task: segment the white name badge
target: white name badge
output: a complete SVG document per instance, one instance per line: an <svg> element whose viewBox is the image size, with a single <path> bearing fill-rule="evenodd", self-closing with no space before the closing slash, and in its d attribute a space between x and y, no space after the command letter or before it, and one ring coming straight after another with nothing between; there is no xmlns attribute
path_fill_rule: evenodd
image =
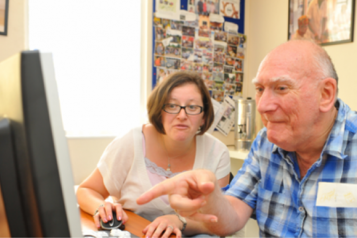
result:
<svg viewBox="0 0 357 238"><path fill-rule="evenodd" d="M318 187L318 192L317 197L316 206L335 207L344 207L357 208L357 184L334 183L323 182L319 182Z"/></svg>

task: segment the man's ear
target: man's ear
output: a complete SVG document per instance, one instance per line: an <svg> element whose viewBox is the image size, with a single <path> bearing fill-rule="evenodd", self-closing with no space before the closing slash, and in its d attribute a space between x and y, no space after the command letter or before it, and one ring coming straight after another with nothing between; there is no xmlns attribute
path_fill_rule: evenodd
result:
<svg viewBox="0 0 357 238"><path fill-rule="evenodd" d="M320 100L320 109L322 112L326 112L328 111L334 106L336 94L337 92L337 83L335 79L331 78L326 78L321 81L321 86L320 91L321 95Z"/></svg>

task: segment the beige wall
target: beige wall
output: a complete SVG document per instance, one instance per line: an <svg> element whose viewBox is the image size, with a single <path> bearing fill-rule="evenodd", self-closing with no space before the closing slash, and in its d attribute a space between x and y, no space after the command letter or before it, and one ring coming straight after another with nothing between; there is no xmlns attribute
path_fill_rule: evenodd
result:
<svg viewBox="0 0 357 238"><path fill-rule="evenodd" d="M0 35L0 62L23 50L28 49L27 34L28 27L27 22L27 14L28 16L27 7L27 0L10 0L9 3L8 25L7 36Z"/></svg>

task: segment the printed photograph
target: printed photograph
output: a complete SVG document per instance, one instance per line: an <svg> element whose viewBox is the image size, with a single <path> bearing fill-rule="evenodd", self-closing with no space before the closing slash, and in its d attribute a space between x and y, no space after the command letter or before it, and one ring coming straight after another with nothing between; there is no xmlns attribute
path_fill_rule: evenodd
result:
<svg viewBox="0 0 357 238"><path fill-rule="evenodd" d="M160 55L164 55L165 51L165 50L164 46L162 42L156 42L155 47L155 54Z"/></svg>
<svg viewBox="0 0 357 238"><path fill-rule="evenodd" d="M239 36L234 34L228 34L228 42L226 43L237 46L239 45Z"/></svg>
<svg viewBox="0 0 357 238"><path fill-rule="evenodd" d="M234 84L226 83L224 89L225 96L226 95L233 96L235 94L236 90L236 85Z"/></svg>
<svg viewBox="0 0 357 238"><path fill-rule="evenodd" d="M182 60L175 58L170 58L166 57L166 68L169 69L176 69L176 70L180 68L181 63L180 61Z"/></svg>
<svg viewBox="0 0 357 238"><path fill-rule="evenodd" d="M235 62L234 58L233 58L229 56L227 56L226 59L226 65L231 66L233 66Z"/></svg>
<svg viewBox="0 0 357 238"><path fill-rule="evenodd" d="M225 63L225 59L226 55L223 53L215 53L214 56L214 62L217 63L223 64Z"/></svg>
<svg viewBox="0 0 357 238"><path fill-rule="evenodd" d="M157 75L157 82L159 83L163 81L168 74L167 69L163 67L157 67L156 73Z"/></svg>
<svg viewBox="0 0 357 238"><path fill-rule="evenodd" d="M186 26L182 26L182 35L190 36L194 37L195 35L195 28L193 27Z"/></svg>
<svg viewBox="0 0 357 238"><path fill-rule="evenodd" d="M233 67L229 66L224 66L224 73L230 74L228 73L233 73Z"/></svg>
<svg viewBox="0 0 357 238"><path fill-rule="evenodd" d="M325 45L352 42L353 39L355 0L308 0L304 1L296 0L289 0L289 6L288 39L309 39L314 41L318 44Z"/></svg>
<svg viewBox="0 0 357 238"><path fill-rule="evenodd" d="M195 9L195 0L188 0L187 3L188 1L187 6L188 13L189 12L195 13L196 12Z"/></svg>
<svg viewBox="0 0 357 238"><path fill-rule="evenodd" d="M193 69L194 63L192 61L186 60L181 60L181 64L180 69L182 70L189 71L193 71Z"/></svg>
<svg viewBox="0 0 357 238"><path fill-rule="evenodd" d="M232 73L225 73L224 76L224 81L227 83L235 83L236 81L236 74Z"/></svg>
<svg viewBox="0 0 357 238"><path fill-rule="evenodd" d="M211 33L210 28L210 21L208 16L200 16L199 19L199 26L198 35L204 37L209 37Z"/></svg>
<svg viewBox="0 0 357 238"><path fill-rule="evenodd" d="M182 25L185 23L182 21L171 20L170 25L171 25L171 29L175 30L179 30L181 31L182 29Z"/></svg>
<svg viewBox="0 0 357 238"><path fill-rule="evenodd" d="M225 53L225 49L226 49L225 45L221 44L214 44L214 52L217 53Z"/></svg>
<svg viewBox="0 0 357 238"><path fill-rule="evenodd" d="M218 31L220 32L215 32L214 35L214 40L217 41L227 42L227 32L226 32Z"/></svg>
<svg viewBox="0 0 357 238"><path fill-rule="evenodd" d="M223 31L223 23L217 22L215 22L211 21L210 24L210 29L213 31Z"/></svg>
<svg viewBox="0 0 357 238"><path fill-rule="evenodd" d="M165 56L168 57L177 57L181 58L181 44L174 43L170 43L169 45L165 47Z"/></svg>
<svg viewBox="0 0 357 238"><path fill-rule="evenodd" d="M165 62L165 57L161 56L154 56L154 66L159 67L165 67L166 63Z"/></svg>
<svg viewBox="0 0 357 238"><path fill-rule="evenodd" d="M202 71L202 64L200 63L194 63L194 71Z"/></svg>
<svg viewBox="0 0 357 238"><path fill-rule="evenodd" d="M205 79L204 82L208 90L212 90L214 87L214 81L213 80Z"/></svg>
<svg viewBox="0 0 357 238"><path fill-rule="evenodd" d="M181 44L181 38L182 38L181 34L182 32L178 30L176 30L168 29L166 32L166 38L172 37L172 38L171 42L174 43Z"/></svg>
<svg viewBox="0 0 357 238"><path fill-rule="evenodd" d="M216 100L218 102L222 103L224 99L224 91L216 90L212 90L212 98Z"/></svg>
<svg viewBox="0 0 357 238"><path fill-rule="evenodd" d="M213 55L211 51L205 50L203 50L203 54L202 61L204 64L212 64L213 62L213 58L212 60Z"/></svg>
<svg viewBox="0 0 357 238"><path fill-rule="evenodd" d="M236 57L240 59L244 59L245 55L245 53L243 52L245 52L244 48L238 47L237 50L237 56Z"/></svg>
<svg viewBox="0 0 357 238"><path fill-rule="evenodd" d="M198 19L194 20L196 21L184 21L184 25L186 26L193 27L198 27Z"/></svg>
<svg viewBox="0 0 357 238"><path fill-rule="evenodd" d="M169 19L163 19L161 20L163 28L166 30L170 28L171 28L170 21Z"/></svg>
<svg viewBox="0 0 357 238"><path fill-rule="evenodd" d="M202 37L198 37L200 38L196 38L195 43L195 49L199 49L212 51L212 42L210 38Z"/></svg>
<svg viewBox="0 0 357 238"><path fill-rule="evenodd" d="M194 53L192 48L182 48L182 58L185 59L192 61L194 60Z"/></svg>
<svg viewBox="0 0 357 238"><path fill-rule="evenodd" d="M208 72L202 72L202 79L205 80L211 80L212 74Z"/></svg>
<svg viewBox="0 0 357 238"><path fill-rule="evenodd" d="M242 72L243 70L243 64L242 60L238 59L234 59L233 62L234 60L234 70L238 72Z"/></svg>
<svg viewBox="0 0 357 238"><path fill-rule="evenodd" d="M164 29L163 29L162 25L157 25L159 26L155 27L155 39L156 41L160 41L164 39L165 38L165 34L166 34Z"/></svg>
<svg viewBox="0 0 357 238"><path fill-rule="evenodd" d="M202 50L194 50L194 62L198 63L202 63Z"/></svg>
<svg viewBox="0 0 357 238"><path fill-rule="evenodd" d="M241 94L242 93L242 89L243 87L242 83L238 83L240 82L236 83L236 93L239 93L237 95Z"/></svg>
<svg viewBox="0 0 357 238"><path fill-rule="evenodd" d="M211 73L213 68L213 65L211 64L203 64L203 68L202 71L209 72Z"/></svg>
<svg viewBox="0 0 357 238"><path fill-rule="evenodd" d="M212 80L217 81L224 81L224 74L221 72L213 72L212 75Z"/></svg>
<svg viewBox="0 0 357 238"><path fill-rule="evenodd" d="M236 82L243 82L243 73L236 73Z"/></svg>
<svg viewBox="0 0 357 238"><path fill-rule="evenodd" d="M224 81L215 81L214 91L215 90L222 91L223 93L224 89Z"/></svg>
<svg viewBox="0 0 357 238"><path fill-rule="evenodd" d="M217 63L214 62L213 69L212 71L215 72L222 72L223 74L223 64ZM222 79L223 81L223 78Z"/></svg>
<svg viewBox="0 0 357 238"><path fill-rule="evenodd" d="M178 13L180 8L180 0L156 0L156 11L159 11L169 13Z"/></svg>
<svg viewBox="0 0 357 238"><path fill-rule="evenodd" d="M183 35L182 38L182 47L187 48L193 48L194 42L194 37L188 36Z"/></svg>
<svg viewBox="0 0 357 238"><path fill-rule="evenodd" d="M158 25L162 25L161 18L154 17L153 23L156 28Z"/></svg>
<svg viewBox="0 0 357 238"><path fill-rule="evenodd" d="M172 74L179 71L180 70L171 69L167 69L168 75Z"/></svg>
<svg viewBox="0 0 357 238"><path fill-rule="evenodd" d="M227 45L227 55L231 57L236 57L237 53L237 46L231 45Z"/></svg>
<svg viewBox="0 0 357 238"><path fill-rule="evenodd" d="M220 5L220 14L226 17L237 19L240 19L240 8L239 3L240 1L222 0L221 0Z"/></svg>

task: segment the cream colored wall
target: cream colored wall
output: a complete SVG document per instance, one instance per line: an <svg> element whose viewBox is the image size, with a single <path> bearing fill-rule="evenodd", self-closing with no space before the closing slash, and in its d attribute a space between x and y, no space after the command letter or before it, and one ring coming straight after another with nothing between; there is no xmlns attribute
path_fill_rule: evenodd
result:
<svg viewBox="0 0 357 238"><path fill-rule="evenodd" d="M8 23L7 36L0 35L0 62L16 54L23 50L28 49L27 30L28 30L27 17L28 13L27 8L27 0L10 0L9 4Z"/></svg>

